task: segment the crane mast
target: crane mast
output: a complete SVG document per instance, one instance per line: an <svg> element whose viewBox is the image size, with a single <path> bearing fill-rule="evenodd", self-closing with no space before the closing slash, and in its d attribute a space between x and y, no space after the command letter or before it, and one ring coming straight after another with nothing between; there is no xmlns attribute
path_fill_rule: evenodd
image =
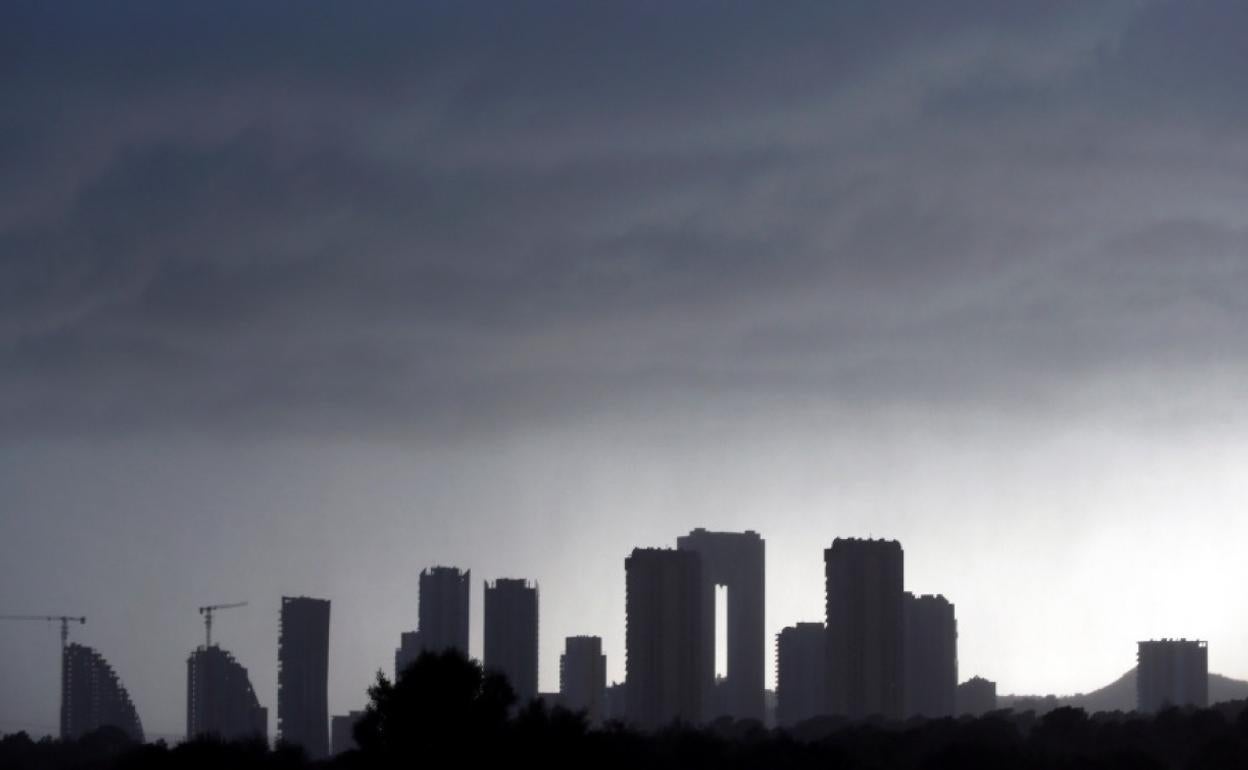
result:
<svg viewBox="0 0 1248 770"><path fill-rule="evenodd" d="M206 638L205 648L212 646L211 635L212 631L213 615L215 611L245 606L249 603L244 601L242 602L228 603L203 606L198 608L199 613L204 617Z"/></svg>
<svg viewBox="0 0 1248 770"><path fill-rule="evenodd" d="M70 623L86 624L86 616L50 615L0 615L0 620L59 622L60 626L61 658L61 734L63 738L66 733L66 697L65 693L67 660L66 655L68 645L69 627Z"/></svg>
<svg viewBox="0 0 1248 770"><path fill-rule="evenodd" d="M62 650L68 646L69 623L74 622L85 625L86 616L48 615L0 615L0 620L60 622L60 634Z"/></svg>

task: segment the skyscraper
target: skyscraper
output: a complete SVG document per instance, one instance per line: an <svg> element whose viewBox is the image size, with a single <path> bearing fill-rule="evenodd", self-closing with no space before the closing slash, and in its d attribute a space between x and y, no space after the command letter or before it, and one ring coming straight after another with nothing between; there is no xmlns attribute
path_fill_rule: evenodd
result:
<svg viewBox="0 0 1248 770"><path fill-rule="evenodd" d="M826 713L861 718L874 715L900 719L904 710L904 606L903 602L904 556L898 541L837 538L825 552L827 632L826 659L827 690Z"/></svg>
<svg viewBox="0 0 1248 770"><path fill-rule="evenodd" d="M696 722L701 721L705 670L702 608L703 604L701 559L697 552L665 549L635 549L625 561L626 579L626 696L628 718L642 728L653 729L677 720Z"/></svg>
<svg viewBox="0 0 1248 770"><path fill-rule="evenodd" d="M396 681L406 668L412 664L419 656L422 650L420 631L401 632L400 645L395 652L395 669L394 676Z"/></svg>
<svg viewBox="0 0 1248 770"><path fill-rule="evenodd" d="M625 683L621 682L617 683L612 682L607 687L605 693L603 716L604 721L616 721L625 722L629 720L627 690Z"/></svg>
<svg viewBox="0 0 1248 770"><path fill-rule="evenodd" d="M765 607L765 541L755 532L713 532L699 528L677 539L677 549L696 552L701 556L702 572L701 584L702 652L703 711L707 719L725 715L737 718L763 719L766 656ZM720 640L726 648L727 668L722 680L716 681L716 591L718 587L726 588L726 639Z"/></svg>
<svg viewBox="0 0 1248 770"><path fill-rule="evenodd" d="M823 623L805 622L783 629L777 636L777 690L776 723L781 726L789 726L824 713L824 700L826 656L825 647L826 631Z"/></svg>
<svg viewBox="0 0 1248 770"><path fill-rule="evenodd" d="M917 596L907 592L905 596L905 681L906 715L934 718L954 715L957 680L957 633L954 605L938 594Z"/></svg>
<svg viewBox="0 0 1248 770"><path fill-rule="evenodd" d="M493 585L486 581L484 589L484 637L483 664L486 669L504 674L515 691L518 704L525 705L538 694L538 644L539 630L538 607L538 589L522 579L497 579Z"/></svg>
<svg viewBox="0 0 1248 770"><path fill-rule="evenodd" d="M107 661L92 648L72 642L62 649L62 693L60 734L62 739L76 739L96 729L107 726L118 728L136 742L143 742L144 734L137 712L125 688Z"/></svg>
<svg viewBox="0 0 1248 770"><path fill-rule="evenodd" d="M1153 713L1169 706L1208 707L1208 650L1206 641L1165 639L1139 642L1137 658L1137 708L1139 712Z"/></svg>
<svg viewBox="0 0 1248 770"><path fill-rule="evenodd" d="M576 711L585 711L591 724L596 724L602 721L604 714L606 679L606 658L602 651L602 639L595 636L572 636L565 639L565 650L560 659L560 702L566 708Z"/></svg>
<svg viewBox="0 0 1248 770"><path fill-rule="evenodd" d="M419 588L419 630L422 649L439 653L451 648L457 649L467 656L469 639L470 571L463 571L453 567L436 566L421 572Z"/></svg>
<svg viewBox="0 0 1248 770"><path fill-rule="evenodd" d="M279 643L278 698L278 728L280 741L304 747L310 759L322 759L329 753L327 697L330 608L329 600L302 597L282 597Z"/></svg>
<svg viewBox="0 0 1248 770"><path fill-rule="evenodd" d="M332 755L337 755L349 750L358 748L354 736L355 725L364 717L364 711L351 711L345 715L336 715L331 718L330 724L331 746L330 750Z"/></svg>
<svg viewBox="0 0 1248 770"><path fill-rule="evenodd" d="M267 740L267 709L260 706L246 669L227 652L215 645L198 647L189 657L187 663L187 712L186 733L188 738L209 735L229 741L257 737Z"/></svg>

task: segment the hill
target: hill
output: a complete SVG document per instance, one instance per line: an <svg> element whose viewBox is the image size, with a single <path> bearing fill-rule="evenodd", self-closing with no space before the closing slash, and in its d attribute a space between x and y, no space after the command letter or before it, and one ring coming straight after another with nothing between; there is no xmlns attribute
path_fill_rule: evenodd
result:
<svg viewBox="0 0 1248 770"><path fill-rule="evenodd" d="M1116 680L1094 691L1063 696L1005 695L998 698L999 707L1045 712L1061 706L1070 706L1082 708L1089 713L1104 711L1129 711L1134 709L1136 704L1136 669L1133 667ZM1248 682L1216 674L1209 674L1209 698L1211 704L1248 698Z"/></svg>

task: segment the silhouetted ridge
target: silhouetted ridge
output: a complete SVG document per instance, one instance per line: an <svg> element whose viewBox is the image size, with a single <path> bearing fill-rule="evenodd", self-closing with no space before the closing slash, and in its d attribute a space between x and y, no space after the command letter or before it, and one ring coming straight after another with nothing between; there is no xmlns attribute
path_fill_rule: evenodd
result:
<svg viewBox="0 0 1248 770"><path fill-rule="evenodd" d="M1090 692L1059 696L1051 695L999 695L999 707L1042 712L1063 706L1082 708L1089 713L1120 711L1133 711L1136 707L1136 683L1137 669L1133 667L1113 682ZM1217 674L1209 673L1209 701L1211 705L1248 699L1248 681L1239 680Z"/></svg>

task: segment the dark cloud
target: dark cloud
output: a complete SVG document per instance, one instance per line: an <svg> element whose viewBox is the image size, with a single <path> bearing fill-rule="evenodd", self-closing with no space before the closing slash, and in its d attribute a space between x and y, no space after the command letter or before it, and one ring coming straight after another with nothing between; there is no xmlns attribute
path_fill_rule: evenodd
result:
<svg viewBox="0 0 1248 770"><path fill-rule="evenodd" d="M1044 391L1121 367L1200 365L1238 349L1243 221L1227 197L1242 193L1245 146L1226 140L1241 123L1230 92L1243 71L1234 3L1054 4L1027 8L965 2L950 4L641 4L606 8L559 2L528 9L494 4L270 5L202 8L16 3L5 10L6 116L0 120L0 156L12 170L0 184L0 359L4 372L0 424L23 431L155 428L419 430L450 415L550 416L613 402L728 398L757 386L854 398L1009 400L1019 381Z"/></svg>

